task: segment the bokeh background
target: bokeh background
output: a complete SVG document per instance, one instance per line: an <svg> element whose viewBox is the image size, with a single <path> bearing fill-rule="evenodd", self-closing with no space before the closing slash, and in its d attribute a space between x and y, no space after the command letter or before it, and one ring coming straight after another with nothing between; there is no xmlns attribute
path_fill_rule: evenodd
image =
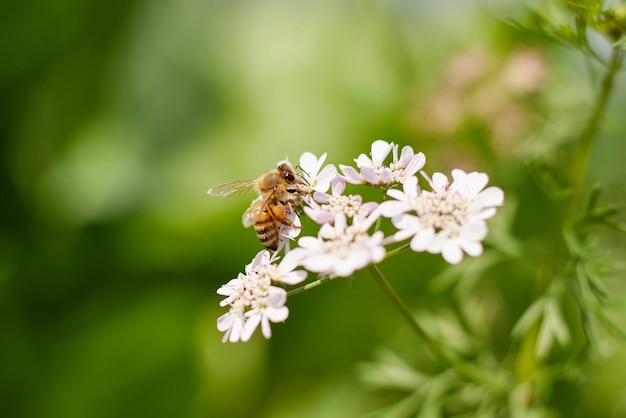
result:
<svg viewBox="0 0 626 418"><path fill-rule="evenodd" d="M494 230L507 229L520 240L532 240L552 221L549 205L532 179L528 161L557 161L561 149L577 137L587 114L601 68L572 50L516 29L506 21L525 16L523 1L358 1L40 0L36 2L3 2L0 8L0 126L2 218L0 237L0 415L7 418L212 417L282 417L359 416L376 406L359 374L360 365L375 358L386 344L408 351L418 343L368 274L357 273L353 280L335 281L289 299L289 321L273 326L274 336L269 342L257 335L247 344L222 344L215 319L224 312L214 291L244 268L260 248L254 234L241 226L241 215L251 200L209 198L205 190L222 182L255 177L286 157L296 162L302 152L329 153L328 162L349 164L377 138L409 146L427 154L427 171L448 171L454 167L490 173L491 183L504 188L509 206L495 222ZM602 132L591 158L589 184L601 179L612 201L624 204L626 138L624 75L620 75ZM403 253L381 266L399 292L414 308L440 303L429 281L446 267L439 257ZM496 301L504 315L502 329L510 328L529 301L531 286L522 272L502 268L496 288L508 299ZM608 236L607 251L624 254L624 238ZM508 336L494 336L494 346L504 352Z"/></svg>

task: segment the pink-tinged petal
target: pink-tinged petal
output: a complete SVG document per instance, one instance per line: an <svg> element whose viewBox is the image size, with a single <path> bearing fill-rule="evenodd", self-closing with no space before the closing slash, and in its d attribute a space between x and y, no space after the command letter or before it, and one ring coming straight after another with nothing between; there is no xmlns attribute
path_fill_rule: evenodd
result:
<svg viewBox="0 0 626 418"><path fill-rule="evenodd" d="M371 151L372 161L376 163L381 164L385 159L389 153L392 149L394 144L392 143L388 143L382 140L377 140L372 143L371 147Z"/></svg>
<svg viewBox="0 0 626 418"><path fill-rule="evenodd" d="M363 203L361 207L361 212L367 214L368 214L377 209L379 205L377 202L365 202L367 203Z"/></svg>
<svg viewBox="0 0 626 418"><path fill-rule="evenodd" d="M278 307L284 305L287 299L287 294L286 290L275 286L271 286L268 291L267 300L270 306Z"/></svg>
<svg viewBox="0 0 626 418"><path fill-rule="evenodd" d="M262 250L258 252L249 266L252 268L262 264L266 264L269 260L270 256L269 251L265 250Z"/></svg>
<svg viewBox="0 0 626 418"><path fill-rule="evenodd" d="M380 171L379 180L380 183L385 184L389 184L393 182L393 175L391 170L387 167L383 167Z"/></svg>
<svg viewBox="0 0 626 418"><path fill-rule="evenodd" d="M336 176L331 183L332 193L333 196L338 196L342 195L345 189L346 185L346 181L344 178Z"/></svg>
<svg viewBox="0 0 626 418"><path fill-rule="evenodd" d="M232 313L228 312L218 317L217 322L217 329L222 332L226 331L231 328L234 322L234 317Z"/></svg>
<svg viewBox="0 0 626 418"><path fill-rule="evenodd" d="M370 167L363 167L361 170L361 177L368 183L374 185L376 185L380 183L380 179L377 173L374 168Z"/></svg>
<svg viewBox="0 0 626 418"><path fill-rule="evenodd" d="M406 176L412 176L420 170L425 166L426 159L424 154L420 152L412 157L409 162L406 166L405 171Z"/></svg>
<svg viewBox="0 0 626 418"><path fill-rule="evenodd" d="M331 195L328 194L324 192L319 192L315 191L313 195L314 200L320 203L327 203L330 201Z"/></svg>
<svg viewBox="0 0 626 418"><path fill-rule="evenodd" d="M400 158L401 159L397 160L398 165L403 166L401 167L406 167L414 156L415 155L414 151L411 146L408 146L408 145L403 147L401 153Z"/></svg>
<svg viewBox="0 0 626 418"><path fill-rule="evenodd" d="M318 224L321 225L334 221L334 214L320 209L313 209L308 207L304 207L304 211L308 217Z"/></svg>
<svg viewBox="0 0 626 418"><path fill-rule="evenodd" d="M363 179L357 170L353 167L352 166L340 165L340 169L341 169L344 177L348 183L355 184L361 184L364 182Z"/></svg>
<svg viewBox="0 0 626 418"><path fill-rule="evenodd" d="M442 249L441 254L445 261L451 264L457 264L461 262L463 258L463 253L459 247L454 240L448 240Z"/></svg>

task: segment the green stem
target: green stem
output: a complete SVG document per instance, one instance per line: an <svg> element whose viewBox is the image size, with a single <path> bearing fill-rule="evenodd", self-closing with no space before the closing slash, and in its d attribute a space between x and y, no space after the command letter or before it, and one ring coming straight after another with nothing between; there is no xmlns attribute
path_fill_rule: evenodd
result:
<svg viewBox="0 0 626 418"><path fill-rule="evenodd" d="M330 275L332 276L324 276L316 280L294 289L288 291L287 296L292 296L303 292L316 287L324 283L337 278L340 276ZM385 256L385 259L396 255L402 251L409 247L409 242L402 245L387 252Z"/></svg>
<svg viewBox="0 0 626 418"><path fill-rule="evenodd" d="M338 277L339 276L323 276L323 277L299 287L291 290L287 292L287 297L289 297L303 292L318 286L324 283L325 282L329 281Z"/></svg>
<svg viewBox="0 0 626 418"><path fill-rule="evenodd" d="M590 148L596 135L605 112L609 96L613 88L615 77L621 67L624 56L624 50L619 47L614 47L607 68L607 70L601 82L601 89L595 101L592 113L587 122L576 145L572 159L569 172L569 181L575 195L580 188L585 177Z"/></svg>
<svg viewBox="0 0 626 418"><path fill-rule="evenodd" d="M385 294L399 311L419 339L426 345L433 355L446 364L453 368L458 375L475 382L484 384L489 387L496 393L505 394L507 390L502 383L490 377L472 365L461 360L447 350L436 341L430 337L417 321L410 310L397 294L383 275L376 265L370 265L369 270Z"/></svg>

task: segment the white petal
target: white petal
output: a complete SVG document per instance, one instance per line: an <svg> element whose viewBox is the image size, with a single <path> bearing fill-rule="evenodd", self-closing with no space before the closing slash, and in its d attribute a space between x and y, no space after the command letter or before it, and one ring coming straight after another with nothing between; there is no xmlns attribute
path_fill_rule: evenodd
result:
<svg viewBox="0 0 626 418"><path fill-rule="evenodd" d="M426 246L427 251L434 254L441 253L444 249L449 239L441 232L435 233L431 231L433 234L431 238L427 241Z"/></svg>
<svg viewBox="0 0 626 418"><path fill-rule="evenodd" d="M281 277L281 282L291 285L294 285L300 283L306 279L308 275L306 271L302 270L298 270L290 273Z"/></svg>
<svg viewBox="0 0 626 418"><path fill-rule="evenodd" d="M477 257L481 255L483 251L483 245L479 242L466 240L462 238L457 241L462 250L470 256Z"/></svg>
<svg viewBox="0 0 626 418"><path fill-rule="evenodd" d="M321 172L317 177L316 181L315 190L320 191L326 192L330 186L331 182L338 176L336 167L333 165L327 165Z"/></svg>
<svg viewBox="0 0 626 418"><path fill-rule="evenodd" d="M476 172L472 172L467 175L467 192L469 196L473 196L478 194L487 184L489 180L488 174Z"/></svg>
<svg viewBox="0 0 626 418"><path fill-rule="evenodd" d="M432 175L432 183L431 185L434 191L440 192L445 190L447 187L449 183L447 177L442 173L437 172Z"/></svg>
<svg viewBox="0 0 626 418"><path fill-rule="evenodd" d="M396 216L409 211L412 208L404 202L398 201L383 201L379 206L379 210L382 216L389 218Z"/></svg>
<svg viewBox="0 0 626 418"><path fill-rule="evenodd" d="M410 247L413 251L417 252L421 252L426 250L429 248L430 244L434 237L434 232L429 229L427 230L419 231L413 238L410 243Z"/></svg>
<svg viewBox="0 0 626 418"><path fill-rule="evenodd" d="M281 272L288 273L293 271L299 264L299 254L296 248L285 255L279 264L279 268Z"/></svg>
<svg viewBox="0 0 626 418"><path fill-rule="evenodd" d="M328 254L321 254L311 253L303 262L303 266L308 270L312 272L321 273L326 273L331 271L336 261L334 257Z"/></svg>
<svg viewBox="0 0 626 418"><path fill-rule="evenodd" d="M372 143L371 148L372 161L380 164L383 162L393 147L393 143L388 143L383 140L377 140Z"/></svg>
<svg viewBox="0 0 626 418"><path fill-rule="evenodd" d="M419 219L417 216L406 214L402 214L392 219L392 222L396 228L401 229L406 229L417 230L421 228L421 224Z"/></svg>
<svg viewBox="0 0 626 418"><path fill-rule="evenodd" d="M288 318L289 314L289 309L285 306L278 308L267 308L265 312L265 316L272 322L283 322ZM270 337L265 337L268 338Z"/></svg>
<svg viewBox="0 0 626 418"><path fill-rule="evenodd" d="M425 155L421 152L412 157L405 169L406 176L413 176L416 172L420 170L424 167L426 160Z"/></svg>
<svg viewBox="0 0 626 418"><path fill-rule="evenodd" d="M326 153L318 160L314 153L306 152L301 155L300 160L300 166L304 172L311 177L314 178L316 177L322 164L326 157Z"/></svg>
<svg viewBox="0 0 626 418"><path fill-rule="evenodd" d="M479 195L480 200L484 206L502 206L504 199L504 192L499 187L492 186L482 191Z"/></svg>
<svg viewBox="0 0 626 418"><path fill-rule="evenodd" d="M370 249L370 258L372 262L377 263L381 262L385 258L386 252L383 246L377 246Z"/></svg>
<svg viewBox="0 0 626 418"><path fill-rule="evenodd" d="M261 320L261 314L257 314L249 317L246 321L241 332L241 341L246 342L250 339Z"/></svg>
<svg viewBox="0 0 626 418"><path fill-rule="evenodd" d="M271 338L272 333L269 319L265 316L261 319L261 323L262 335L267 339Z"/></svg>
<svg viewBox="0 0 626 418"><path fill-rule="evenodd" d="M305 252L303 249L304 249L308 250L306 252L319 250L322 244L321 243L317 238L310 236L304 236L298 240L298 244L302 251L303 252ZM298 250L297 248L293 250L292 251L292 252ZM323 226L323 227L327 225L327 224Z"/></svg>
<svg viewBox="0 0 626 418"><path fill-rule="evenodd" d="M472 204L472 206L468 209L468 213L472 214L471 215L471 218L477 220L485 220L490 218L494 216L497 212L495 207L492 207L485 209L480 210L474 213L471 213L477 208L474 208ZM479 205L477 204L477 206L481 206Z"/></svg>
<svg viewBox="0 0 626 418"><path fill-rule="evenodd" d="M460 234L466 239L474 241L480 241L487 236L488 230L486 223L482 221L474 221L465 225L461 230Z"/></svg>
<svg viewBox="0 0 626 418"><path fill-rule="evenodd" d="M441 254L445 261L451 264L457 264L461 261L463 257L463 253L455 241L456 240L447 240L441 252Z"/></svg>
<svg viewBox="0 0 626 418"><path fill-rule="evenodd" d="M407 201L408 200L406 195L405 192L401 191L397 189L390 189L387 191L387 195L397 200L403 201Z"/></svg>

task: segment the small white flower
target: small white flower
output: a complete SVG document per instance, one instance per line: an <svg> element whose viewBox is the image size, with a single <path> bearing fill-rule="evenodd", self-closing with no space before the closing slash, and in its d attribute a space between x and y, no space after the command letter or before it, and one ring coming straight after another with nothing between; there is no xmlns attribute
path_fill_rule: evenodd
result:
<svg viewBox="0 0 626 418"><path fill-rule="evenodd" d="M355 161L360 172L350 166L340 165L343 175L347 181L353 184L359 184L368 183L374 185L388 185L396 183L401 185L408 178L414 176L425 164L425 157L423 153L415 154L413 150L410 146L404 146L398 158L398 145L381 140L376 140L371 147L371 158L362 153ZM391 151L392 155L392 162L389 166L385 165L385 161Z"/></svg>
<svg viewBox="0 0 626 418"><path fill-rule="evenodd" d="M352 224L348 225L346 216L342 213L336 214L333 225L327 223L322 225L317 238L309 236L302 237L298 242L299 246L291 251L288 255L292 261L302 266L307 270L325 275L334 275L342 277L349 277L356 271L372 263L377 263L383 260L385 255L385 250L382 244L383 238L383 231L378 231L370 236L368 230L380 215L375 211L367 217L361 216L354 217Z"/></svg>
<svg viewBox="0 0 626 418"><path fill-rule="evenodd" d="M332 195L316 191L313 195L313 200L308 201L308 206L304 206L304 212L315 222L321 225L333 221L337 213L343 213L347 218L352 218L358 215L366 216L379 206L377 202L369 202L363 203L363 198L359 195L343 195L346 186L346 182L344 178L336 176L331 183Z"/></svg>
<svg viewBox="0 0 626 418"><path fill-rule="evenodd" d="M452 171L453 183L449 182L448 178L442 173L436 173L428 180L433 191L423 191L418 188L416 180L406 181L403 192L389 189L388 194L396 200L384 202L380 205L380 211L384 216L392 217L392 222L399 230L394 236L395 242L411 238L410 247L415 251L427 251L431 253L441 253L444 259L451 264L457 264L462 260L464 252L471 256L479 256L483 250L481 241L487 236L487 226L485 220L495 215L497 206L503 205L504 194L501 189L494 187L484 188L488 182L488 176L483 173L474 172L468 174L461 170L456 169Z"/></svg>
<svg viewBox="0 0 626 418"><path fill-rule="evenodd" d="M387 191L388 195L395 199L382 202L379 207L382 216L390 218L417 208L417 203L419 198L420 190L417 177L413 176L407 179L403 184L403 191L395 189L391 189Z"/></svg>
<svg viewBox="0 0 626 418"><path fill-rule="evenodd" d="M315 155L309 152L304 152L300 158L300 167L306 175L306 180L313 191L326 192L330 186L331 182L337 175L337 170L335 166L331 164L326 165L322 170L322 166L328 154L324 153L318 160Z"/></svg>
<svg viewBox="0 0 626 418"><path fill-rule="evenodd" d="M230 306L229 311L218 318L217 323L218 330L224 332L223 342L248 341L260 323L265 338L269 338L271 334L270 322L281 322L287 319L289 311L285 305L287 294L285 290L279 287L271 286L272 282L280 282L288 284L297 284L304 280L307 275L306 271L294 271L296 264L285 260L278 264L274 263L278 258L270 256L268 250L262 250L255 257L252 262L245 267L245 273L240 273L237 278L218 288L217 293L227 297L220 302L220 306Z"/></svg>
<svg viewBox="0 0 626 418"><path fill-rule="evenodd" d="M282 223L278 223L279 231L279 243L275 253L277 253L284 248L285 252L289 252L290 248L290 242L300 235L302 228L301 222L299 217L295 210L288 206L285 206L285 210L286 218L291 222L292 226L289 226Z"/></svg>

